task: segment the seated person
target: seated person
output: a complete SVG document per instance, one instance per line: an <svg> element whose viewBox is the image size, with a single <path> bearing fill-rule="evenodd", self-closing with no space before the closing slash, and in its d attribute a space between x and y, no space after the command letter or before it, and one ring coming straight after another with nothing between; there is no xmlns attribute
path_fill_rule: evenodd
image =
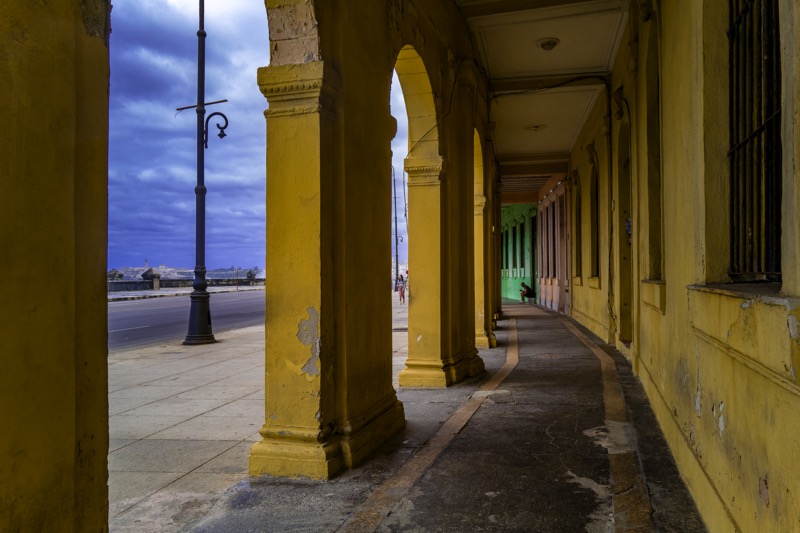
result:
<svg viewBox="0 0 800 533"><path fill-rule="evenodd" d="M529 286L523 282L521 284L521 288L520 292L521 296L521 300L524 304L526 298L533 298L535 295L534 290Z"/></svg>

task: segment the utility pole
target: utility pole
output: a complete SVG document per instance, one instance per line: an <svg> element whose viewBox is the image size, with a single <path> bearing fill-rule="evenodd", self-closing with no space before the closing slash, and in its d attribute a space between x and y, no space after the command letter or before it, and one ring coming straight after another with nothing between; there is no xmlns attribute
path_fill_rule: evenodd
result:
<svg viewBox="0 0 800 533"><path fill-rule="evenodd" d="M396 178L394 170L392 166L392 175L393 179L392 184L392 192L394 208L394 224L395 246L395 271L394 286L397 291L397 282L399 275L399 253L398 249L399 245L399 241L397 217L397 205L396 182Z"/></svg>

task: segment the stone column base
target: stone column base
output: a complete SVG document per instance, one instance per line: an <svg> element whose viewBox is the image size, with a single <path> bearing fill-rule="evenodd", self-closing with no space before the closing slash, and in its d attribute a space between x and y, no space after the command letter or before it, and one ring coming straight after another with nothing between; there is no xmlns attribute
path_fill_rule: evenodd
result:
<svg viewBox="0 0 800 533"><path fill-rule="evenodd" d="M488 337L485 331L481 330L477 331L476 330L475 346L479 349L485 349L490 347L490 342Z"/></svg>
<svg viewBox="0 0 800 533"><path fill-rule="evenodd" d="M340 430L344 435L341 441L341 448L345 466L352 468L360 463L370 454L390 437L403 430L405 426L404 408L402 403L396 397L393 390L391 395L387 396L387 400L376 405L366 413L344 422Z"/></svg>
<svg viewBox="0 0 800 533"><path fill-rule="evenodd" d="M251 447L249 459L248 472L249 476L269 475L277 477L303 477L313 479L330 479L340 472L345 467L339 438L320 442L316 436L302 435L280 435L288 430L266 435L262 428L262 440Z"/></svg>
<svg viewBox="0 0 800 533"><path fill-rule="evenodd" d="M399 375L399 383L401 387L422 388L438 388L450 386L461 381L466 377L481 375L485 370L483 361L477 354L477 350L471 353L454 356L450 361L407 361L406 366Z"/></svg>
<svg viewBox="0 0 800 533"><path fill-rule="evenodd" d="M250 476L267 475L278 477L301 477L313 479L331 479L346 468L352 468L360 463L379 446L405 427L404 408L393 392L382 406L375 406L366 413L344 423L339 429L337 436L326 440L320 439L318 430L295 430L270 428L261 430L262 440L251 447L248 471Z"/></svg>

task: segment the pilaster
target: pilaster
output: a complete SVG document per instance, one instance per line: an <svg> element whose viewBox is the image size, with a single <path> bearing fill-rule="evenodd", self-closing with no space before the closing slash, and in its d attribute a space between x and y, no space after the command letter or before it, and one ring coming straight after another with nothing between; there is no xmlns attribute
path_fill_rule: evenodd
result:
<svg viewBox="0 0 800 533"><path fill-rule="evenodd" d="M484 227L485 229L484 214L486 203L486 196L474 196L474 261L475 283L475 323L476 327L475 340L476 348L489 348L491 344L489 337L491 333L491 321L487 329L487 319L485 309L485 301L486 295L485 284Z"/></svg>

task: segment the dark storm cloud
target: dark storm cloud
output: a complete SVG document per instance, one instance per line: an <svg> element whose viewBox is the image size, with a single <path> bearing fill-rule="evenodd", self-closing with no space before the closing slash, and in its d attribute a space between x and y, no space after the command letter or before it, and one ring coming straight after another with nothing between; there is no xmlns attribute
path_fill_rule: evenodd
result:
<svg viewBox="0 0 800 533"><path fill-rule="evenodd" d="M109 267L141 266L146 258L150 264L192 268L195 263L195 135L196 113L191 109L176 114L175 108L196 103L197 20L197 0L116 0L112 14L109 155ZM206 1L206 101L229 99L228 103L208 107L206 112L223 111L230 120L226 138L219 139L212 119L209 146L205 151L206 219L206 264L208 268L264 265L265 231L265 126L263 112L267 105L256 84L256 69L267 64L269 45L264 4L250 0ZM399 253L401 264L407 260L406 220L404 215L403 162L407 148L407 119L401 91L395 79L392 91L392 112L398 120L398 132L392 144L398 214ZM394 234L394 214L391 228L386 229L387 236Z"/></svg>
<svg viewBox="0 0 800 533"><path fill-rule="evenodd" d="M143 0L116 2L112 13L109 173L109 267L141 265L147 258L149 263L181 267L194 267L196 152L196 113L192 109L176 114L175 108L196 103L197 1L172 0L160 1ZM256 68L268 63L268 37L264 7L248 1L229 1L223 5L206 1L206 101L228 98L229 103L208 107L206 112L223 111L231 121L225 139L217 138L213 118L205 169L207 217L206 266L263 265L265 234L264 100L255 82Z"/></svg>
<svg viewBox="0 0 800 533"><path fill-rule="evenodd" d="M391 143L395 194L397 198L396 206L397 226L397 233L401 238L397 244L399 262L404 265L408 260L408 247L406 210L408 197L407 184L407 176L404 172L404 160L408 152L408 140L407 113L403 95L396 73L394 73L392 82L390 102L391 112L397 122L397 132ZM393 211L391 232L392 238L392 249L393 255L395 246L394 233L394 218L395 214ZM394 200L391 208L394 210Z"/></svg>

